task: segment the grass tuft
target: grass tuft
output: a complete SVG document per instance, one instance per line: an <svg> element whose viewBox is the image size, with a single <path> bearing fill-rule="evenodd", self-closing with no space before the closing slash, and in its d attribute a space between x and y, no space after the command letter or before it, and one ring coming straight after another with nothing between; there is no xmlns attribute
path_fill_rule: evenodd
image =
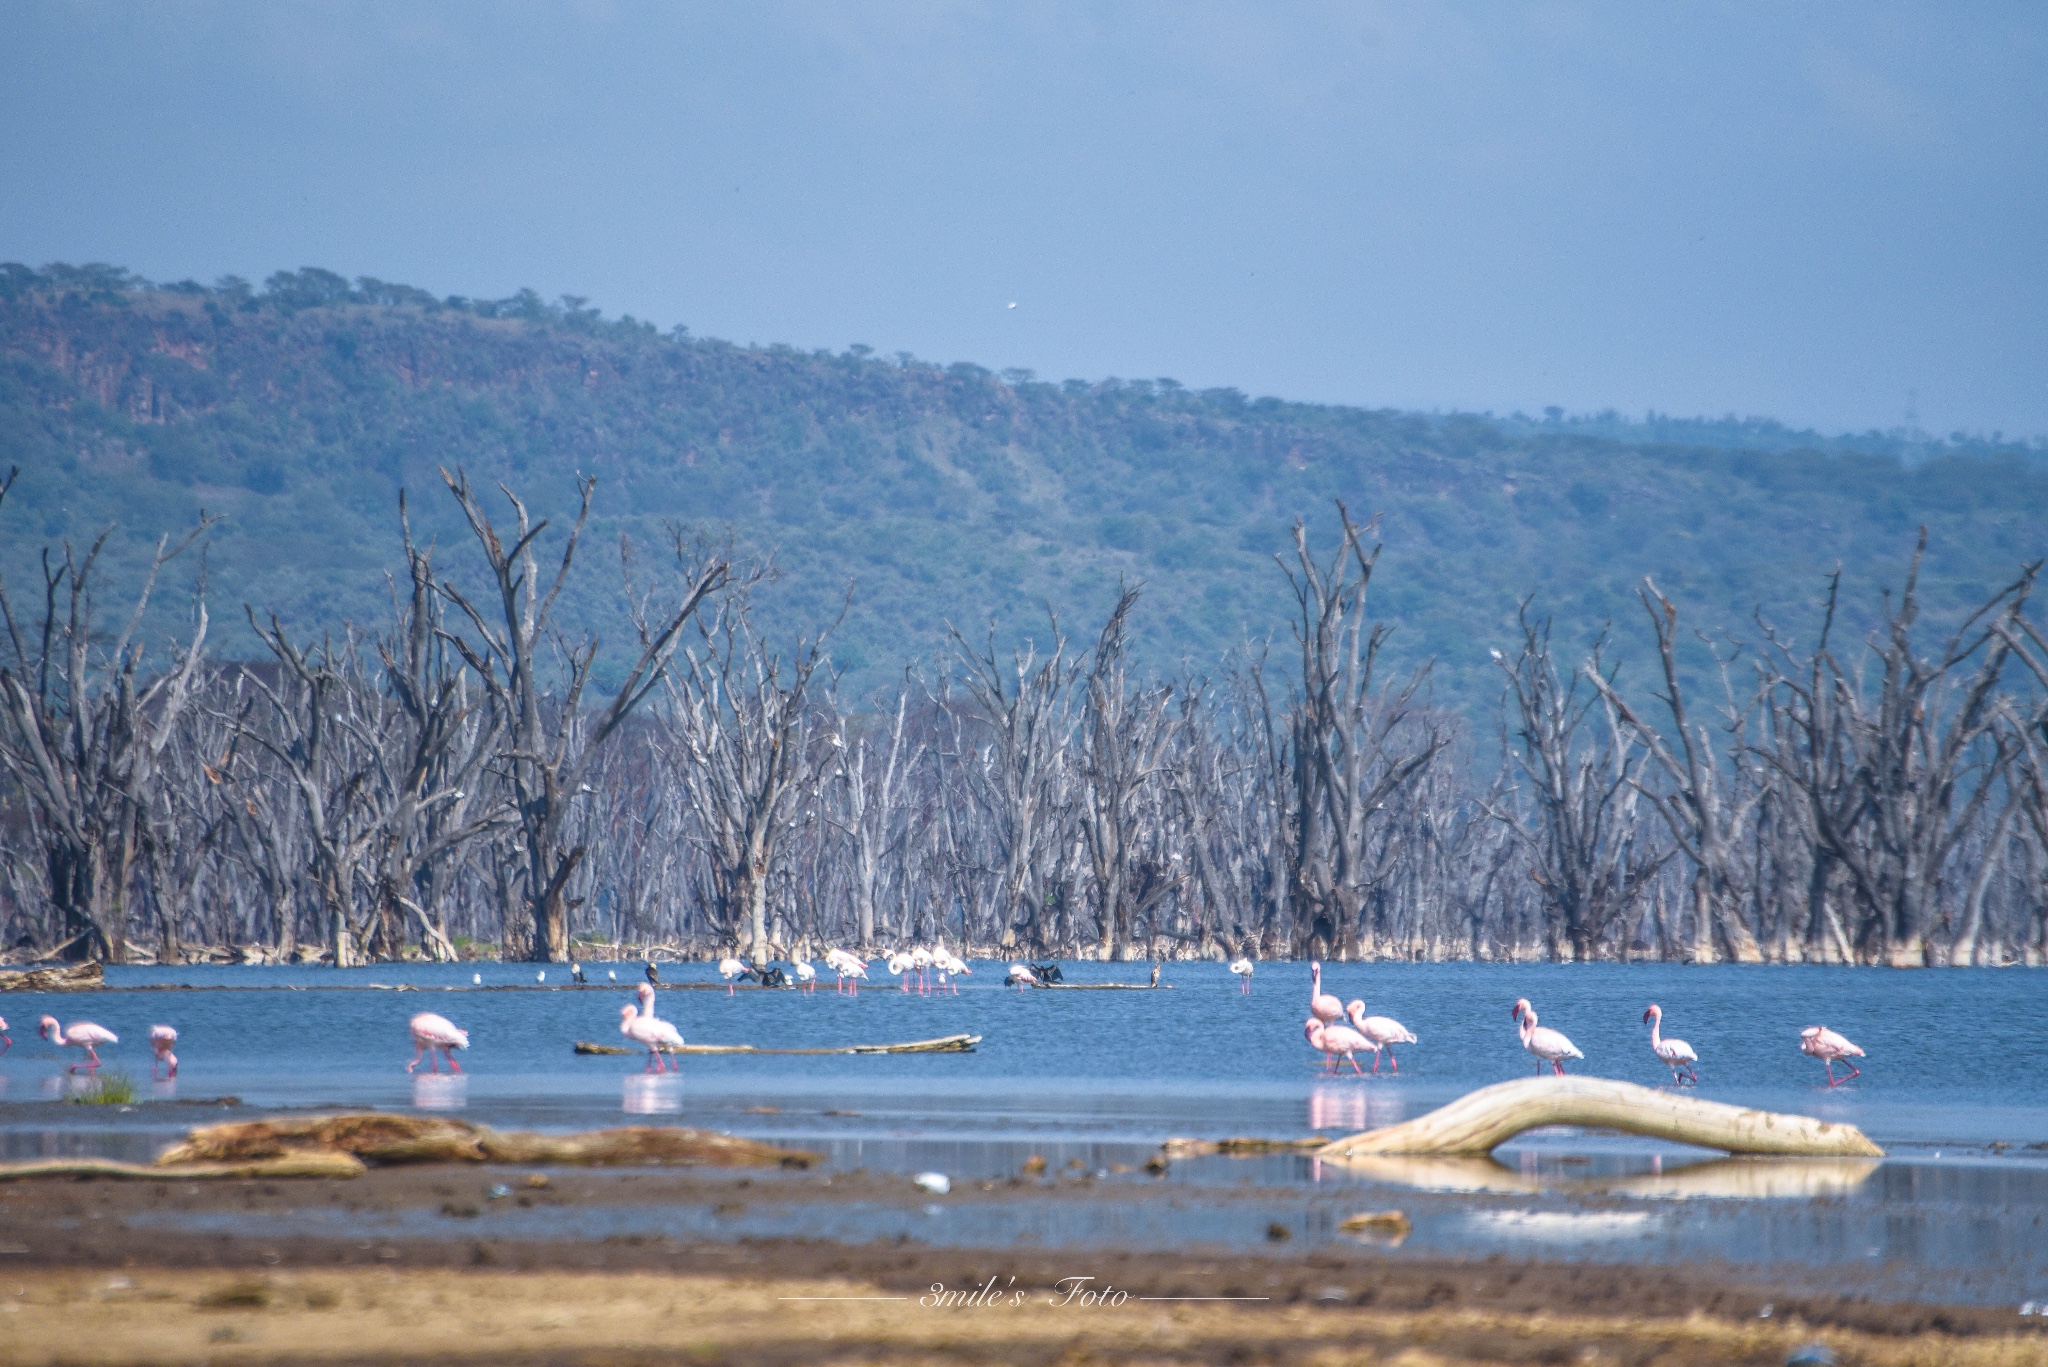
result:
<svg viewBox="0 0 2048 1367"><path fill-rule="evenodd" d="M137 1094L135 1082L124 1072L97 1073L85 1088L69 1099L79 1104L98 1105L126 1105L135 1101Z"/></svg>

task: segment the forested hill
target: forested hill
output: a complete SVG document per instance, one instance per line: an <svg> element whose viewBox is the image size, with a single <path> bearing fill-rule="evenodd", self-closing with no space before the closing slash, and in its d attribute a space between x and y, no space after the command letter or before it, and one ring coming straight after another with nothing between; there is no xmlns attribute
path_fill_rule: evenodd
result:
<svg viewBox="0 0 2048 1367"><path fill-rule="evenodd" d="M1931 615L1976 603L2048 547L2048 469L2036 449L1943 443L1911 460L1872 442L1806 442L1774 425L1442 417L1294 403L1156 381L1055 382L963 364L737 345L600 316L577 299L439 300L420 290L310 270L276 275L264 286L151 286L113 268L0 268L0 463L24 471L0 518L0 563L18 604L39 592L37 553L115 522L114 568L130 577L157 536L218 512L203 562L217 653L253 652L241 605L274 611L302 635L386 615L385 571L398 563L396 495L408 489L416 532L456 566L475 554L436 468L464 466L478 484L502 479L548 513L572 504L576 471L597 476L596 513L576 616L621 645L632 633L620 604L618 534L627 531L654 564L665 520L729 528L747 548L775 553L783 575L758 598L772 628L814 630L855 590L834 651L856 691L942 649L946 619L975 633L992 612L1011 630L1042 629L1044 603L1084 633L1125 576L1149 585L1138 625L1152 663L1210 671L1249 636L1286 638L1287 584L1273 560L1297 514L1327 524L1332 497L1380 521L1385 550L1373 600L1404 658L1438 657L1438 697L1468 703L1492 698L1485 650L1508 641L1522 596L1579 639L1610 618L1633 634L1635 582L1651 573L1697 624L1753 635L1752 611L1802 630L1833 564L1862 612L1899 579L1918 524L1932 534L1924 597ZM162 620L173 626L200 560L183 560Z"/></svg>

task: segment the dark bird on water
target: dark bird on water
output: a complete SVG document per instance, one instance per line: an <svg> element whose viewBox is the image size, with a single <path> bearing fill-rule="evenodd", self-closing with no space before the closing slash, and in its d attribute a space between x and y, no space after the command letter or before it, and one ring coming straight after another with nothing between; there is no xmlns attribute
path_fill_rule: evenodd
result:
<svg viewBox="0 0 2048 1367"><path fill-rule="evenodd" d="M647 960L645 968L645 973L648 983L660 985L659 971L653 960Z"/></svg>

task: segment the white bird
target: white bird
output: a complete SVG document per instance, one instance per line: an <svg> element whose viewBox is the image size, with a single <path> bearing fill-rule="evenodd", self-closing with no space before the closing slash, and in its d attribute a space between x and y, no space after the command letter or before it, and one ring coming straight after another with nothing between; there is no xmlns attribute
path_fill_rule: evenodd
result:
<svg viewBox="0 0 2048 1367"><path fill-rule="evenodd" d="M405 1070L411 1074L423 1057L430 1063L430 1072L439 1072L435 1051L446 1057L452 1072L458 1073L462 1071L451 1050L469 1047L469 1034L438 1014L428 1012L414 1015L409 1022L410 1035L416 1047L416 1057Z"/></svg>
<svg viewBox="0 0 2048 1367"><path fill-rule="evenodd" d="M1810 1026L1801 1031L1801 1052L1821 1059L1826 1067L1830 1088L1861 1075L1859 1068L1845 1062L1849 1056L1866 1057L1864 1050L1836 1032L1824 1026ZM1837 1080L1832 1071L1832 1063L1841 1059L1850 1070L1848 1076Z"/></svg>
<svg viewBox="0 0 2048 1367"><path fill-rule="evenodd" d="M481 986L482 981L480 973L473 973L472 978L473 985Z"/></svg>
<svg viewBox="0 0 2048 1367"><path fill-rule="evenodd" d="M1543 1062L1549 1062L1557 1076L1564 1075L1562 1061L1567 1058L1583 1060L1584 1056L1560 1031L1537 1025L1537 1014L1527 999L1517 999L1511 1014L1519 1022L1522 1047L1538 1059L1537 1071L1539 1076Z"/></svg>
<svg viewBox="0 0 2048 1367"><path fill-rule="evenodd" d="M175 1080L178 1068L178 1060L172 1049L179 1037L176 1029L166 1024L157 1024L150 1027L148 1036L153 1052L152 1077L156 1078L159 1067L168 1065L166 1076ZM0 1027L4 1027L4 1022L0 1022Z"/></svg>
<svg viewBox="0 0 2048 1367"><path fill-rule="evenodd" d="M1362 1077L1364 1069L1359 1068L1354 1053L1361 1049L1373 1049L1377 1054L1377 1047L1366 1036L1344 1025L1327 1024L1312 1015L1304 1023L1305 1036L1312 1048L1324 1053L1327 1071L1335 1071L1335 1056L1341 1054Z"/></svg>
<svg viewBox="0 0 2048 1367"><path fill-rule="evenodd" d="M717 970L727 983L729 996L734 995L733 981L746 971L746 966L738 957L727 956L718 961Z"/></svg>
<svg viewBox="0 0 2048 1367"><path fill-rule="evenodd" d="M1021 963L1014 963L1009 966L1004 985L1014 985L1022 990L1039 986L1039 980L1035 973L1026 965Z"/></svg>
<svg viewBox="0 0 2048 1367"><path fill-rule="evenodd" d="M919 992L926 993L930 992L929 972L934 962L933 952L922 946L912 948L910 956L919 984Z"/></svg>
<svg viewBox="0 0 2048 1367"><path fill-rule="evenodd" d="M858 955L836 948L829 948L824 957L826 966L834 971L837 979L837 991L845 992L848 979L854 980L853 994L857 995L858 981L866 977L866 963Z"/></svg>
<svg viewBox="0 0 2048 1367"><path fill-rule="evenodd" d="M678 1029L671 1023L656 1017L654 1003L655 991L651 984L642 984L637 990L638 1010L631 1004L621 1006L621 1034L648 1049L647 1072L667 1071L671 1064L679 1072L679 1062L674 1061L673 1052L683 1048L684 1041ZM669 1055L665 1060L663 1051L668 1051Z"/></svg>
<svg viewBox="0 0 2048 1367"><path fill-rule="evenodd" d="M1015 301L1011 301L1007 304L1007 308L1013 310L1018 307L1018 303Z"/></svg>
<svg viewBox="0 0 2048 1367"><path fill-rule="evenodd" d="M99 1068L101 1062L96 1053L97 1046L118 1043L118 1037L112 1032L92 1022L76 1022L70 1026L61 1028L54 1017L46 1015L40 1018L40 1035L59 1047L78 1047L84 1049L89 1060L87 1064L72 1065L72 1072L85 1067L88 1071Z"/></svg>
<svg viewBox="0 0 2048 1367"><path fill-rule="evenodd" d="M616 974L616 970L607 970L607 979L612 982L617 982Z"/></svg>
<svg viewBox="0 0 2048 1367"><path fill-rule="evenodd" d="M1250 993L1251 982L1255 967L1254 962L1247 957L1241 957L1229 963L1229 971L1239 977L1241 985L1241 993Z"/></svg>
<svg viewBox="0 0 2048 1367"><path fill-rule="evenodd" d="M886 968L889 975L900 977L902 991L909 992L909 976L914 966L912 957L900 951L894 951L889 954L886 961Z"/></svg>
<svg viewBox="0 0 2048 1367"><path fill-rule="evenodd" d="M545 970L540 970L536 976L536 982L540 984L544 984L546 980L546 974Z"/></svg>
<svg viewBox="0 0 2048 1367"><path fill-rule="evenodd" d="M799 986L808 993L814 991L816 972L812 964L804 960L796 960L793 964L794 970Z"/></svg>
<svg viewBox="0 0 2048 1367"><path fill-rule="evenodd" d="M1321 987L1322 964L1312 961L1312 990L1310 1008L1312 1015L1328 1023L1334 1023L1345 1019L1344 1005L1336 996L1324 993Z"/></svg>
<svg viewBox="0 0 2048 1367"><path fill-rule="evenodd" d="M1672 1069L1675 1084L1681 1082L1680 1069L1684 1071L1695 1085L1698 1081L1696 1071L1697 1054L1686 1041L1679 1039L1668 1039L1661 1036L1661 1006L1652 1003L1645 1012L1643 1020L1652 1024L1651 1045L1654 1054Z"/></svg>
<svg viewBox="0 0 2048 1367"><path fill-rule="evenodd" d="M1398 1073L1398 1061L1392 1052L1392 1045L1419 1043L1418 1038L1399 1022L1389 1017L1365 1014L1365 1005L1362 999L1355 999L1347 1004L1346 1015L1352 1026L1372 1042L1376 1051L1374 1074L1378 1071L1380 1053L1383 1052L1391 1064L1393 1072Z"/></svg>

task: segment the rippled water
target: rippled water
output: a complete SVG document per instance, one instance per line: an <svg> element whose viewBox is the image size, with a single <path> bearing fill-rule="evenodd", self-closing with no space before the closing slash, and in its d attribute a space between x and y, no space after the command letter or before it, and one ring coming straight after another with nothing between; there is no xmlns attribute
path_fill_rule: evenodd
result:
<svg viewBox="0 0 2048 1367"><path fill-rule="evenodd" d="M829 1171L948 1172L958 1184L1012 1176L1032 1154L1048 1160L1054 1191L867 1203L768 1195L745 1204L488 1211L477 1227L504 1239L614 1236L904 1238L955 1246L1208 1246L1246 1251L1351 1244L1340 1221L1355 1210L1400 1206L1414 1222L1394 1256L1505 1253L1596 1262L1718 1260L1883 1294L1987 1301L2048 1296L2048 1027L2048 976L2034 970L1893 972L1815 967L1332 965L1325 989L1403 1020L1421 1041L1401 1049L1400 1075L1326 1077L1300 1037L1310 978L1305 964L1265 964L1249 997L1219 965L1169 965L1163 991L1014 991L1000 986L1001 965L983 964L956 995L917 995L876 983L859 994L723 991L706 965L666 965L660 1009L692 1042L811 1048L979 1033L974 1053L883 1056L686 1056L680 1075L645 1076L640 1057L575 1056L574 1041L617 1042L617 1012L641 977L635 964L586 968L602 985L565 987L566 969L497 965L112 970L108 992L0 996L17 1045L0 1059L0 1155L12 1158L84 1152L144 1160L193 1124L254 1108L364 1106L453 1110L500 1126L591 1127L633 1118L700 1124L799 1144L825 1154ZM1340 1166L1293 1154L1180 1161L1156 1181L1140 1168L1167 1135L1289 1137L1395 1123L1485 1084L1532 1074L1508 1012L1525 995L1588 1055L1576 1071L1666 1085L1640 1017L1651 1000L1701 1055L1699 1096L1853 1122L1893 1152L1888 1161L1749 1162L1647 1140L1549 1131L1526 1135L1484 1160L1371 1160ZM115 1029L106 1067L134 1078L146 1103L242 1098L234 1113L194 1105L52 1106L80 1088L62 1053L33 1037L43 1011ZM406 1020L433 1009L472 1032L462 1075L407 1074ZM1796 1042L1807 1024L1828 1024L1866 1047L1862 1078L1832 1091ZM445 1234L433 1212L356 1217L324 1212L305 1233ZM150 1084L147 1027L160 1021L180 1029L177 1083ZM1066 966L1071 982L1145 981L1149 964ZM240 1216L163 1216L194 1228Z"/></svg>
<svg viewBox="0 0 2048 1367"><path fill-rule="evenodd" d="M1326 1079L1300 1036L1309 987L1306 964L1264 964L1248 997L1220 964L1168 965L1163 992L1017 992L1000 986L1001 964L983 964L956 995L921 996L874 984L861 992L667 991L659 1008L693 1042L818 1047L976 1033L983 1041L973 1054L886 1056L689 1056L675 1078L645 1078L637 1058L574 1056L573 1041L617 1042L617 1010L641 978L638 964L617 965L618 985L533 991L536 968L506 965L386 965L357 970L221 967L111 970L110 987L201 987L0 997L17 1045L0 1059L0 1103L62 1096L70 1060L34 1036L37 1015L97 1021L123 1036L107 1063L148 1085L147 1026L164 1021L180 1029L181 1078L162 1092L188 1098L233 1094L256 1106L361 1105L460 1108L492 1122L587 1126L628 1113L694 1118L791 1136L1156 1142L1165 1135L1289 1134L1390 1124L1484 1084L1533 1073L1508 1014L1513 999L1525 995L1588 1055L1576 1070L1657 1085L1670 1077L1649 1051L1642 1008L1660 1001L1668 1029L1700 1052L1701 1096L1853 1122L1887 1147L2048 1142L2048 974L2031 970L1898 972L1822 967L1331 965L1325 988L1404 1021L1422 1042L1402 1049L1399 1077ZM420 1009L443 1013L472 1034L461 1079L407 1076L406 1019ZM1799 1028L1826 1023L1866 1047L1862 1078L1828 1090L1819 1064L1796 1051ZM1144 981L1149 965L1068 965L1073 982ZM669 980L714 983L709 965L664 965ZM379 991L368 984L411 985L420 992Z"/></svg>

